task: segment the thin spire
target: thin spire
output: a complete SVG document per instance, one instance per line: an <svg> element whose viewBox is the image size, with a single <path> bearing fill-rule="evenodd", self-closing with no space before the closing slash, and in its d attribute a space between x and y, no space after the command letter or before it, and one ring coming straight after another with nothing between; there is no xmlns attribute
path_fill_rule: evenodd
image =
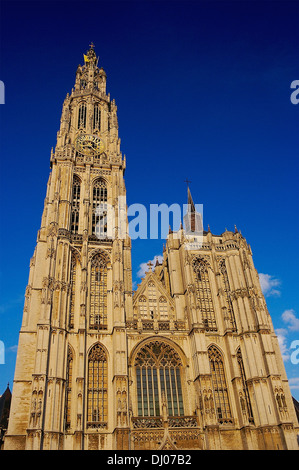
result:
<svg viewBox="0 0 299 470"><path fill-rule="evenodd" d="M187 178L183 181L187 184L188 200L188 212L192 212L191 213L195 212L195 207L191 194L189 187L189 183L191 183L191 181Z"/></svg>
<svg viewBox="0 0 299 470"><path fill-rule="evenodd" d="M194 213L196 211L195 208L195 207L192 197L189 187L188 185L188 212Z"/></svg>

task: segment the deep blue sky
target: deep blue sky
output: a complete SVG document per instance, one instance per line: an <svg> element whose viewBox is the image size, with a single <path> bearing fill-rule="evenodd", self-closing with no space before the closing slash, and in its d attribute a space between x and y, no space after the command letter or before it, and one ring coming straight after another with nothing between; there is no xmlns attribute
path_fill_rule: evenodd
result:
<svg viewBox="0 0 299 470"><path fill-rule="evenodd" d="M218 234L237 225L251 246L257 271L264 274L266 300L276 329L284 341L284 354L291 355L290 342L299 338L298 265L298 133L299 107L290 103L291 81L299 79L298 1L224 1L120 1L1 2L1 65L0 78L5 84L6 105L1 105L1 163L0 190L1 212L1 272L0 338L6 345L6 364L0 366L0 395L8 382L12 383L25 289L28 280L29 264L36 243L49 173L50 149L55 146L63 100L74 84L75 72L92 40L107 75L107 90L117 102L122 152L127 156L126 182L128 203L157 204L186 203L185 178L190 178L193 201L203 204L205 230L209 224L213 233ZM163 240L135 240L132 251L133 279L137 283L140 264L162 253ZM285 363L294 396L299 399L299 365L292 364L289 358Z"/></svg>

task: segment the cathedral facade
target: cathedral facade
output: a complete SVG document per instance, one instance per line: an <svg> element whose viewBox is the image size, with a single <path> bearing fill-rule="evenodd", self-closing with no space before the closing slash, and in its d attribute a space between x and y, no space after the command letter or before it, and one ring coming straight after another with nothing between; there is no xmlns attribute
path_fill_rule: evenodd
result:
<svg viewBox="0 0 299 470"><path fill-rule="evenodd" d="M106 76L91 45L76 73L75 85L64 101L56 148L51 153L51 169L37 243L31 262L17 357L9 422L4 444L5 449L125 450L192 449L297 449L298 424L278 343L252 258L251 248L237 229L216 235L204 230L200 246L192 245L183 228L176 232L169 231L161 262L151 263L135 293L132 289L131 246L125 209L118 201L126 195L124 178L125 160L120 149L116 104L106 92ZM196 216L193 202L189 191L191 230ZM109 226L108 207L113 208L114 218L113 237Z"/></svg>

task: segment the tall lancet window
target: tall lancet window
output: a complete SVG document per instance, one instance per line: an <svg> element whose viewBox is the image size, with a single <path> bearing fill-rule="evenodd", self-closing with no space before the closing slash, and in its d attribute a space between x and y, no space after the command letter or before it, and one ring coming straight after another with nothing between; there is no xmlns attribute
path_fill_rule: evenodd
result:
<svg viewBox="0 0 299 470"><path fill-rule="evenodd" d="M86 104L84 103L82 103L79 108L78 113L78 128L85 128L86 126Z"/></svg>
<svg viewBox="0 0 299 470"><path fill-rule="evenodd" d="M167 410L168 416L183 416L184 412L181 382L181 376L182 362L177 352L170 346L164 342L152 341L144 346L138 353L134 363L136 372L137 390L138 416L160 416L163 414L162 407L165 406Z"/></svg>
<svg viewBox="0 0 299 470"><path fill-rule="evenodd" d="M241 408L243 413L247 414L247 416L249 423L254 424L253 414L252 409L249 392L247 384L246 379L245 371L242 357L240 349L238 349L237 354L237 359L239 367L240 374L242 382L242 386L243 392L241 397L240 398Z"/></svg>
<svg viewBox="0 0 299 470"><path fill-rule="evenodd" d="M226 267L225 261L226 260L222 259L219 264L223 282L227 308L227 319L229 323L230 328L232 328L235 332L236 330L236 325L233 307L230 295L230 287L228 275Z"/></svg>
<svg viewBox="0 0 299 470"><path fill-rule="evenodd" d="M101 109L99 103L96 103L94 107L93 124L93 129L98 130L100 130L101 124Z"/></svg>
<svg viewBox="0 0 299 470"><path fill-rule="evenodd" d="M68 349L67 361L66 378L66 386L65 407L65 429L69 429L71 425L71 403L72 389L73 367L73 353L70 347Z"/></svg>
<svg viewBox="0 0 299 470"><path fill-rule="evenodd" d="M108 382L107 375L108 371L107 364L107 358L105 350L100 344L96 344L91 350L88 357L88 374L87 407L87 427L92 428L107 428L107 417L108 405L107 394Z"/></svg>
<svg viewBox="0 0 299 470"><path fill-rule="evenodd" d="M98 255L93 258L91 263L90 286L90 314L89 325L90 329L107 329L107 265L105 260L100 256Z"/></svg>
<svg viewBox="0 0 299 470"><path fill-rule="evenodd" d="M195 274L196 293L198 302L202 317L203 323L206 329L211 330L217 330L217 326L216 321L214 308L212 299L212 295L210 286L208 270L208 265L207 261L202 258L197 258L194 262L193 266Z"/></svg>
<svg viewBox="0 0 299 470"><path fill-rule="evenodd" d="M227 387L224 368L223 358L219 350L215 346L211 346L208 350L212 380L216 410L217 418L220 423L227 423L232 422L232 419L230 407Z"/></svg>
<svg viewBox="0 0 299 470"><path fill-rule="evenodd" d="M73 179L72 196L71 217L71 232L74 233L78 233L79 229L79 218L80 204L80 200L81 184L79 178L75 175Z"/></svg>
<svg viewBox="0 0 299 470"><path fill-rule="evenodd" d="M94 235L98 238L105 238L107 235L107 187L105 181L98 179L93 186L92 209L92 235Z"/></svg>
<svg viewBox="0 0 299 470"><path fill-rule="evenodd" d="M70 295L69 316L69 328L74 328L75 303L76 282L77 266L76 258L73 254L71 260L70 281Z"/></svg>

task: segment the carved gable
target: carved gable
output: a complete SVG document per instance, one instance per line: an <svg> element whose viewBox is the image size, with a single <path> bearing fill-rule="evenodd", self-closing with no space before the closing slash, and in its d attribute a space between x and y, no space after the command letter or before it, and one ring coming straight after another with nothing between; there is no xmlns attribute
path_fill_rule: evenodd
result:
<svg viewBox="0 0 299 470"><path fill-rule="evenodd" d="M134 311L134 317L139 319L150 320L169 321L169 319L173 317L174 311L174 305L173 301L154 272L148 272L134 295L133 303Z"/></svg>

